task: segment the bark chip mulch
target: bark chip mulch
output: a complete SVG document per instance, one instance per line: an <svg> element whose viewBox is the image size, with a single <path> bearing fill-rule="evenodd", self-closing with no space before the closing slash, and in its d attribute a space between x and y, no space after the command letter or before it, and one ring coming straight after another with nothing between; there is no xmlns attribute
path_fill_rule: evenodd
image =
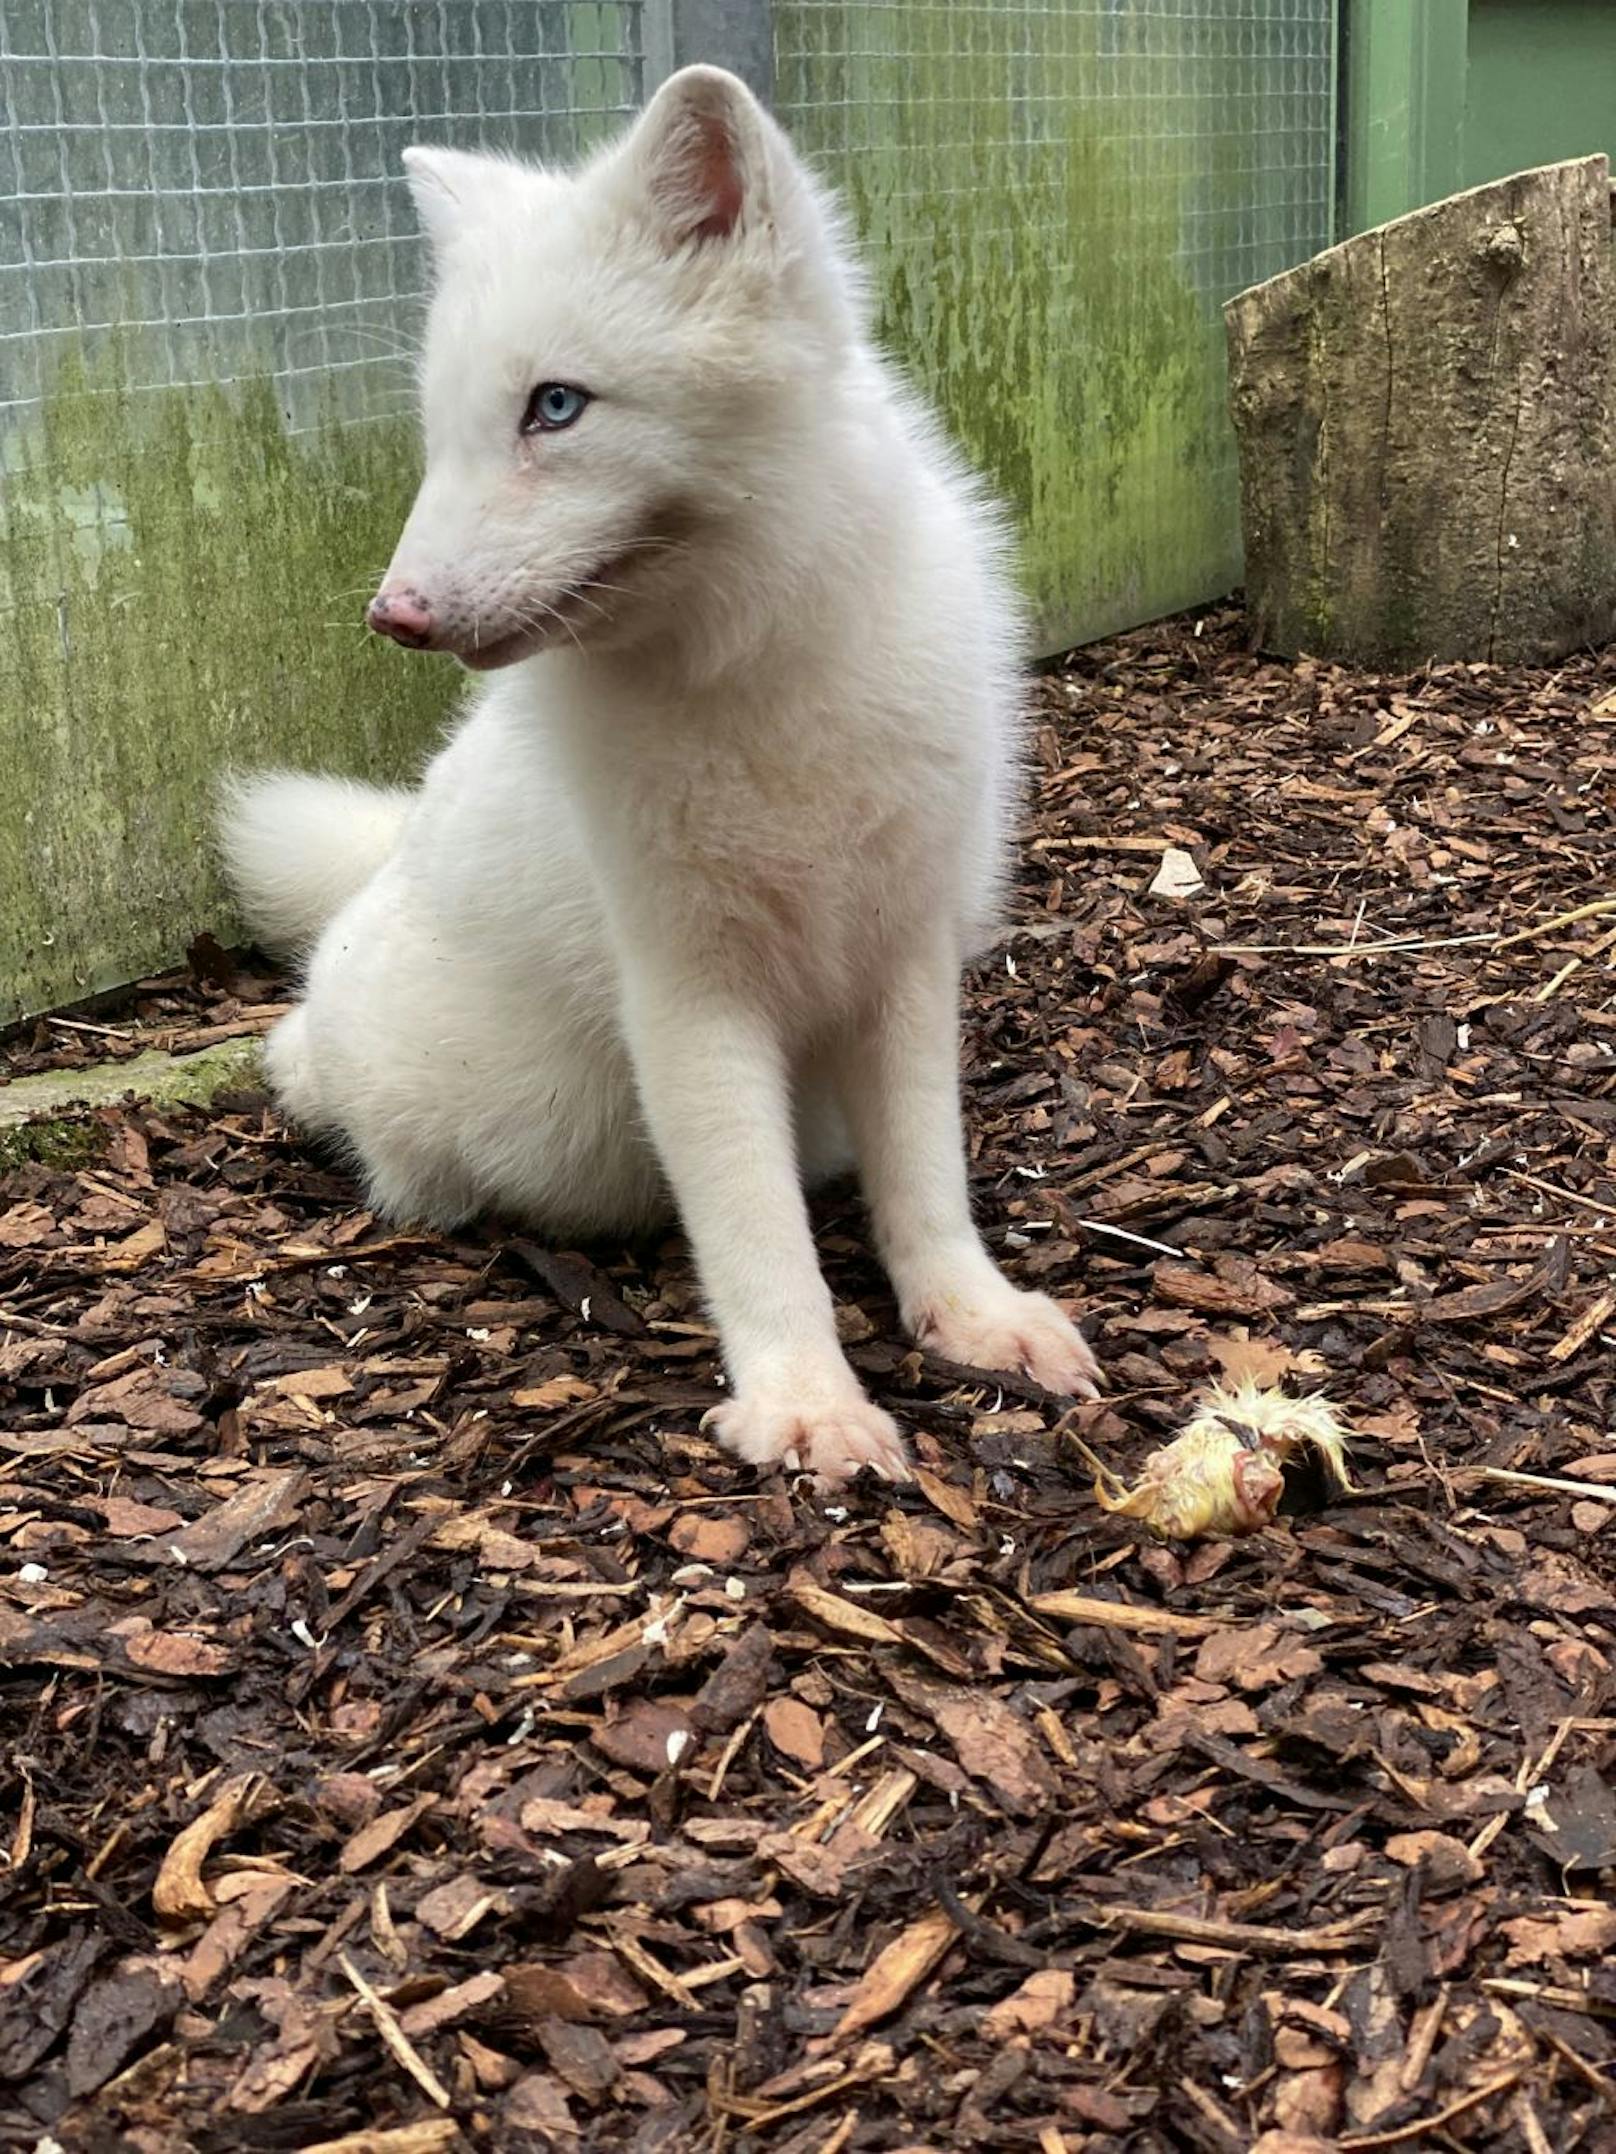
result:
<svg viewBox="0 0 1616 2154"><path fill-rule="evenodd" d="M698 2149L727 2154L990 2148L1038 2154L1609 2147L1616 2143L1616 1442L1609 1425L1616 1286L1616 652L1533 673L1450 667L1396 679L1252 660L1228 611L1085 650L1039 682L1035 787L1012 936L971 981L965 1050L979 1215L1016 1276L1079 1301L1113 1387L1092 1407L952 1369L907 1347L847 1190L819 1202L820 1239L854 1363L911 1434L916 1484L824 1500L724 1458L699 1431L718 1365L681 1243L557 1252L494 1227L452 1242L383 1225L252 1096L197 1110L101 1109L0 1179L0 2147L100 2150ZM1353 1421L1355 1495L1298 1474L1276 1527L1252 1540L1162 1548L1098 1508L1074 1436L1131 1472L1221 1372L1329 1391ZM11 1041L11 1070L264 1026L286 987L200 945L192 973Z"/></svg>

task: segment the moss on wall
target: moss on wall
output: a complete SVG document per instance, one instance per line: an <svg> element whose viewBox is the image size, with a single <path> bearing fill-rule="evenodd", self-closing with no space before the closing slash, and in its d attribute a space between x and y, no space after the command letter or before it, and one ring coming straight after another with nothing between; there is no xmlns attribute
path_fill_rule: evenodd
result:
<svg viewBox="0 0 1616 2154"><path fill-rule="evenodd" d="M781 93L790 125L848 197L875 270L883 341L942 406L953 431L1017 511L1039 643L1047 651L1227 590L1240 576L1237 495L1216 301L1247 279L1250 232L1277 224L1252 165L1251 106L1237 111L1226 94L1231 84L1261 85L1255 57L1215 58L1207 26L1117 6L1015 11L953 10L929 0L796 6L780 0ZM879 126L850 140L848 115L876 114ZM1289 257L1282 240L1263 274Z"/></svg>
<svg viewBox="0 0 1616 2154"><path fill-rule="evenodd" d="M362 630L364 596L385 563L416 482L414 434L405 420L329 427L291 438L267 382L215 389L125 392L113 358L63 369L31 435L8 444L15 461L0 491L0 727L7 775L0 789L0 1021L67 1001L171 962L190 933L229 924L207 840L211 784L224 766L280 760L369 775L409 770L429 745L457 681L449 662L426 664L379 645Z"/></svg>

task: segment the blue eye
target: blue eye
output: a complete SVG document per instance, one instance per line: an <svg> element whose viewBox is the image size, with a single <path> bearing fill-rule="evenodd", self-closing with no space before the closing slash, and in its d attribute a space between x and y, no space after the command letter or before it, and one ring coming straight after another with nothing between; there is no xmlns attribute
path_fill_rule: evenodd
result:
<svg viewBox="0 0 1616 2154"><path fill-rule="evenodd" d="M528 400L520 430L524 434L564 430L574 424L591 401L588 392L563 383L545 382L535 386Z"/></svg>

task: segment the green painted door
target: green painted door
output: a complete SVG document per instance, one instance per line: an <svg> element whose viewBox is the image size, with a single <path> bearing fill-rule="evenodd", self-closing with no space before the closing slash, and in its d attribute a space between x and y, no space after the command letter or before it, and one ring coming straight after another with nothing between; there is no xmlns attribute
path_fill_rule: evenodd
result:
<svg viewBox="0 0 1616 2154"><path fill-rule="evenodd" d="M1608 0L1471 0L1461 185L1473 186L1532 166L1602 151L1616 160L1616 7Z"/></svg>
<svg viewBox="0 0 1616 2154"><path fill-rule="evenodd" d="M1344 135L1347 147L1346 229L1360 231L1452 193L1535 166L1601 152L1616 158L1616 4L1611 0L1344 0Z"/></svg>

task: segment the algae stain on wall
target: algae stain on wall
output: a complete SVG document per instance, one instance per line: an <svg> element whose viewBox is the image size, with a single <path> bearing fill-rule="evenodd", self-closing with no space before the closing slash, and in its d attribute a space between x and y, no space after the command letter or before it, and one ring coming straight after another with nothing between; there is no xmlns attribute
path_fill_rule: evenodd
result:
<svg viewBox="0 0 1616 2154"><path fill-rule="evenodd" d="M887 348L940 405L955 436L1015 510L1039 648L1052 650L1228 590L1240 577L1238 509L1218 310L1192 282L1185 234L1241 200L1240 141L1211 92L1160 102L1173 62L1146 45L1150 15L1121 7L1005 11L1001 40L980 9L952 10L921 0L795 6L780 5L784 97L793 129L844 192L875 273L878 331ZM880 135L853 146L836 132L836 115L863 104L880 113ZM1186 23L1182 70L1189 81L1193 31Z"/></svg>
<svg viewBox="0 0 1616 2154"><path fill-rule="evenodd" d="M28 433L0 445L15 467L0 476L0 1023L169 965L190 932L231 925L207 839L211 788L223 767L276 761L393 778L412 771L431 744L457 686L454 668L383 649L361 626L366 593L384 565L414 489L418 452L404 420L330 426L292 437L267 381L207 389L125 391L115 360L66 363Z"/></svg>

